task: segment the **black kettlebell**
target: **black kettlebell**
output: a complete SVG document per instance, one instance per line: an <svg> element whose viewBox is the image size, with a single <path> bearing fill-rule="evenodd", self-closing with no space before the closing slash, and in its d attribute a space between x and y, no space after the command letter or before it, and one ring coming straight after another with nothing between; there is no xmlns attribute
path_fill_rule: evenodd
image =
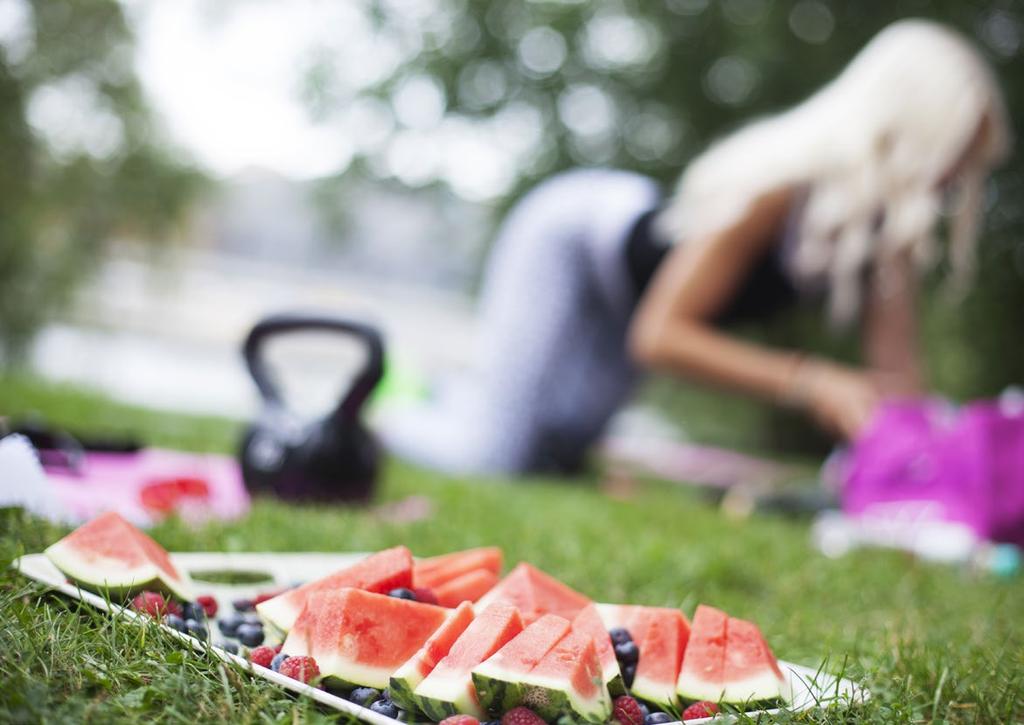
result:
<svg viewBox="0 0 1024 725"><path fill-rule="evenodd" d="M383 375L383 341L377 330L365 324L341 318L284 313L271 316L256 324L244 342L243 353L246 364L263 400L263 410L258 420L247 430L241 445L240 458L244 481L251 492L269 491L282 499L357 502L367 501L374 491L381 452L376 441L360 420L360 410ZM323 419L305 422L287 408L278 388L273 382L262 355L263 345L270 338L281 334L307 330L336 332L357 338L366 348L366 361L337 407Z"/></svg>

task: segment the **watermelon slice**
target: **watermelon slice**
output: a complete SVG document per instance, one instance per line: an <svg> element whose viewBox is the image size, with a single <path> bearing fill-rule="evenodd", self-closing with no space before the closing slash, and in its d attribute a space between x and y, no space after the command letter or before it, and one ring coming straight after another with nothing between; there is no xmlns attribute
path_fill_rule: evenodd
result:
<svg viewBox="0 0 1024 725"><path fill-rule="evenodd" d="M665 707L672 706L676 703L676 687L684 652L689 636L689 624L681 611L674 609L649 608L641 616L646 618L645 626L641 628L643 637L637 642L640 656L631 690L634 696Z"/></svg>
<svg viewBox="0 0 1024 725"><path fill-rule="evenodd" d="M594 640L601 664L604 681L609 693L613 698L627 693L626 689L610 637L595 605L590 604L583 608L572 622L572 630L585 634Z"/></svg>
<svg viewBox="0 0 1024 725"><path fill-rule="evenodd" d="M523 694L522 680L559 641L570 631L571 622L556 615L545 615L530 625L485 661L473 669L472 677L480 707L494 717L498 717L521 703Z"/></svg>
<svg viewBox="0 0 1024 725"><path fill-rule="evenodd" d="M788 699L788 686L773 654L756 625L740 619L728 617L724 612L701 604L696 610L677 685L679 696L687 700L706 700L744 705L756 702L782 700Z"/></svg>
<svg viewBox="0 0 1024 725"><path fill-rule="evenodd" d="M534 622L545 614L555 614L571 621L590 601L587 597L575 591L556 579L527 563L521 563L477 602L477 609L481 610L495 603L502 603L516 607L527 624Z"/></svg>
<svg viewBox="0 0 1024 725"><path fill-rule="evenodd" d="M416 709L437 723L452 714L463 713L482 718L483 712L477 699L470 671L492 655L523 630L523 624L519 612L512 606L496 604L480 612L454 644L448 653L414 691L413 697L416 703Z"/></svg>
<svg viewBox="0 0 1024 725"><path fill-rule="evenodd" d="M81 526L45 550L46 556L66 577L83 588L101 593L109 593L111 599L125 599L140 591L146 590L167 592L187 602L194 599L191 582L186 573L177 570L165 549L148 536L115 512L108 512Z"/></svg>
<svg viewBox="0 0 1024 725"><path fill-rule="evenodd" d="M500 575L503 561L502 550L497 547L482 547L424 559L416 562L413 571L414 586L434 589L438 586L477 569L484 569L494 574L496 578Z"/></svg>
<svg viewBox="0 0 1024 725"><path fill-rule="evenodd" d="M390 678L389 690L392 700L401 708L408 711L416 711L416 706L412 691L430 674L441 659L448 654L453 644L473 620L474 614L471 603L465 602L451 612L443 625L424 643L423 647L396 671Z"/></svg>
<svg viewBox="0 0 1024 725"><path fill-rule="evenodd" d="M313 656L328 684L344 688L362 686L382 689L388 686L391 675L415 654L444 623L451 612L440 607L350 588L337 591L315 592L307 597L305 605L283 645L282 652L290 656L300 655Z"/></svg>
<svg viewBox="0 0 1024 725"><path fill-rule="evenodd" d="M732 617L728 619L724 663L724 693L721 701L728 703L741 703L780 700L788 700L788 686L775 657L758 627L751 622Z"/></svg>
<svg viewBox="0 0 1024 725"><path fill-rule="evenodd" d="M338 590L350 587L378 593L385 593L395 588L410 587L412 583L412 555L405 546L398 546L374 554L347 568L283 593L257 605L257 610L261 617L283 632L288 632L299 615L307 599L312 593Z"/></svg>
<svg viewBox="0 0 1024 725"><path fill-rule="evenodd" d="M583 633L570 631L554 646L522 680L523 692L521 702L549 722L568 720L587 723L607 723L612 713L611 699L605 686L601 666L593 639Z"/></svg>
<svg viewBox="0 0 1024 725"><path fill-rule="evenodd" d="M475 569L434 587L433 591L441 606L452 608L466 601L473 602L478 600L498 583L498 575L487 569Z"/></svg>

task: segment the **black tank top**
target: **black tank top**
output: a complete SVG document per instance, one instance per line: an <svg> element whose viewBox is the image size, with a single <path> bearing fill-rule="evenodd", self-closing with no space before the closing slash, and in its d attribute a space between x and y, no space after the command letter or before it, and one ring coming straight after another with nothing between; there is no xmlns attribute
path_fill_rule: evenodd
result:
<svg viewBox="0 0 1024 725"><path fill-rule="evenodd" d="M796 304L799 299L799 293L783 269L776 244L770 245L755 262L729 302L713 321L719 324L729 324L746 321L762 320ZM632 226L625 247L626 264L638 298L643 294L660 265L672 247L660 241L654 233L653 222L660 209L653 209L641 215Z"/></svg>

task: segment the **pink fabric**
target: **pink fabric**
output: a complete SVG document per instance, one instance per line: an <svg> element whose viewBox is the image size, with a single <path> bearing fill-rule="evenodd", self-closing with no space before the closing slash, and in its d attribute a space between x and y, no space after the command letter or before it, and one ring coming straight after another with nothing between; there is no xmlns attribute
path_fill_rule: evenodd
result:
<svg viewBox="0 0 1024 725"><path fill-rule="evenodd" d="M187 453L158 449L144 449L136 453L90 453L86 455L82 473L75 476L63 469L47 469L47 476L60 502L74 519L85 521L104 511L115 510L139 525L148 525L173 512L189 520L228 519L240 516L248 510L249 500L237 462L232 457Z"/></svg>
<svg viewBox="0 0 1024 725"><path fill-rule="evenodd" d="M907 516L907 511L915 512L914 516L963 523L982 539L1024 544L1024 413L1002 409L997 402L980 401L958 409L933 401L907 401L887 404L849 452L844 464L843 509L850 515L880 517Z"/></svg>

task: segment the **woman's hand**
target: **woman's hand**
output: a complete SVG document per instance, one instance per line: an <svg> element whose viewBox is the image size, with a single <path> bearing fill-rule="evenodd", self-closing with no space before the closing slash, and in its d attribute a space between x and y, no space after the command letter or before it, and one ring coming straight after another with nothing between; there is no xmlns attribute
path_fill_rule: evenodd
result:
<svg viewBox="0 0 1024 725"><path fill-rule="evenodd" d="M870 373L823 361L806 361L798 374L807 376L803 383L806 408L813 418L825 428L852 440L863 430L870 421L883 398L882 386L877 378Z"/></svg>

